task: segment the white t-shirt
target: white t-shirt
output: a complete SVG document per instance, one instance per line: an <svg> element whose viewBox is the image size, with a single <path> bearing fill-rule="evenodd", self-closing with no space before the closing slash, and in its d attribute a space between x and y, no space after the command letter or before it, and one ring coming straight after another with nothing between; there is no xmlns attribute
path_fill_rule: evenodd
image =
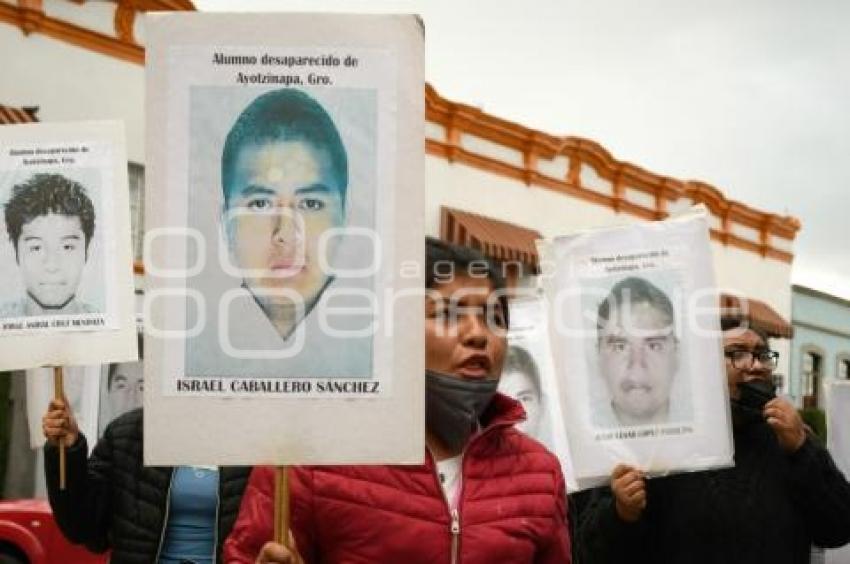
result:
<svg viewBox="0 0 850 564"><path fill-rule="evenodd" d="M436 463L439 480L449 505L451 509L456 509L462 478L461 470L462 462L462 454L454 457L445 459Z"/></svg>

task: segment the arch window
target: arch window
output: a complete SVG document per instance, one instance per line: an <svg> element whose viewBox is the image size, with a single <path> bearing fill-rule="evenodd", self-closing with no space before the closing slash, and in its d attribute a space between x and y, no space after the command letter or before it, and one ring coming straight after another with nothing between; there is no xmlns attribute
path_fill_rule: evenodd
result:
<svg viewBox="0 0 850 564"><path fill-rule="evenodd" d="M823 366L823 352L812 347L802 349L802 367L801 371L802 379L802 389L803 407L806 408L818 407L820 398L819 392L822 378Z"/></svg>

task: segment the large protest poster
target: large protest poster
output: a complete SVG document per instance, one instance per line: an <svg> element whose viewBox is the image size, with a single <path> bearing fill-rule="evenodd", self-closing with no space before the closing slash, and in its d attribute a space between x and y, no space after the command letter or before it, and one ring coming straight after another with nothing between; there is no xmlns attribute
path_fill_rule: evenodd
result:
<svg viewBox="0 0 850 564"><path fill-rule="evenodd" d="M123 126L116 122L79 122L75 123L17 125L0 127L0 234L0 370L27 369L40 366L86 365L136 359L135 324L133 320L133 290L127 174Z"/></svg>
<svg viewBox="0 0 850 564"><path fill-rule="evenodd" d="M605 482L618 462L637 466L652 475L732 465L733 450L726 381L707 222L704 213L694 213L672 220L596 230L559 238L542 245L544 280L550 312L550 332L566 429L576 477L582 487Z"/></svg>
<svg viewBox="0 0 850 564"><path fill-rule="evenodd" d="M850 477L850 416L850 381L833 381L828 389L827 418L827 436L828 448L836 464L846 477ZM826 564L850 564L850 544L839 549L827 550L825 557Z"/></svg>
<svg viewBox="0 0 850 564"><path fill-rule="evenodd" d="M421 263L423 251L424 118L423 29L416 17L290 14L162 14L148 18L147 73L149 184L148 190L145 397L145 461L150 464L355 463L420 461L423 454L423 272L403 268Z"/></svg>
<svg viewBox="0 0 850 564"><path fill-rule="evenodd" d="M510 329L508 333L508 347L498 388L500 392L520 401L526 413L526 420L516 426L522 431L539 441L558 457L570 492L576 491L579 487L575 480L564 425L550 344L546 308L542 299L534 294L513 298L510 304Z"/></svg>

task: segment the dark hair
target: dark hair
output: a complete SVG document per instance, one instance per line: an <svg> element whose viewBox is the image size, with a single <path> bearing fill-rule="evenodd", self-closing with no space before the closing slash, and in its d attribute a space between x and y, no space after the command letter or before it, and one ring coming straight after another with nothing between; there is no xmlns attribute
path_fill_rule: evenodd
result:
<svg viewBox="0 0 850 564"><path fill-rule="evenodd" d="M516 345L510 345L507 350L504 362L502 373L505 374L509 372L518 372L527 376L537 392L538 396L542 396L542 388L539 374L536 363L530 353L525 349Z"/></svg>
<svg viewBox="0 0 850 564"><path fill-rule="evenodd" d="M502 292L506 287L505 280L495 262L476 250L468 247L450 244L429 236L426 240L426 288L433 289L438 285L447 281L446 276L464 275L468 276L479 277L483 274L489 279L495 292L500 292L498 299L501 305L506 327L509 327L508 297ZM450 272L441 272L441 267L445 265L450 266Z"/></svg>
<svg viewBox="0 0 850 564"><path fill-rule="evenodd" d="M618 282L613 286L608 295L598 307L597 330L602 331L605 321L609 320L611 311L627 302L632 304L641 303L647 303L667 317L672 325L675 320L675 312L671 301L665 293L646 279L637 277L628 277Z"/></svg>
<svg viewBox="0 0 850 564"><path fill-rule="evenodd" d="M115 376L117 372L120 363L110 363L108 369L107 390L110 390ZM139 361L143 361L143 338L142 334L137 334L138 344L138 351Z"/></svg>
<svg viewBox="0 0 850 564"><path fill-rule="evenodd" d="M769 347L769 334L763 329L750 323L749 320L739 315L723 315L720 320L721 330L725 332L730 330L739 329L743 331L750 330L760 337L766 347Z"/></svg>
<svg viewBox="0 0 850 564"><path fill-rule="evenodd" d="M328 158L332 171L340 182L339 193L344 207L348 182L348 164L346 151L334 122L322 106L306 93L293 89L279 89L259 96L239 115L228 134L224 145L221 162L221 175L226 207L229 200L236 164L241 150L246 146L278 141L303 141L323 152Z"/></svg>
<svg viewBox="0 0 850 564"><path fill-rule="evenodd" d="M85 237L86 250L95 230L95 211L91 200L82 185L59 174L38 173L26 181L13 187L11 197L5 206L5 220L7 232L17 254L17 246L24 225L38 217L53 214L78 217Z"/></svg>

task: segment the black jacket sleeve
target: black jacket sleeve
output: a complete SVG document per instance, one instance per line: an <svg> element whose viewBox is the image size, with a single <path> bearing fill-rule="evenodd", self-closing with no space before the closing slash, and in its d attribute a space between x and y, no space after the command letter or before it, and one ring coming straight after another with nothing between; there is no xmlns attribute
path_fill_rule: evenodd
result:
<svg viewBox="0 0 850 564"><path fill-rule="evenodd" d="M581 493L582 499L577 500L579 508L575 528L576 534L574 555L578 564L612 564L624 562L631 564L649 563L646 544L648 522L646 514L636 523L629 523L620 519L616 512L613 495L609 487L603 487Z"/></svg>
<svg viewBox="0 0 850 564"><path fill-rule="evenodd" d="M57 525L68 540L76 544L83 544L92 552L104 552L110 548L109 534L111 522L111 487L110 480L112 465L112 448L108 432L97 444L90 458L87 460L88 447L85 436L81 433L75 444L66 449L66 490L59 490L59 448L48 443L45 447L45 474L49 500Z"/></svg>
<svg viewBox="0 0 850 564"><path fill-rule="evenodd" d="M850 542L850 484L835 464L827 450L814 439L809 437L800 449L791 455L791 474L793 498L795 505L802 514L810 530L814 544L824 548L835 548Z"/></svg>

